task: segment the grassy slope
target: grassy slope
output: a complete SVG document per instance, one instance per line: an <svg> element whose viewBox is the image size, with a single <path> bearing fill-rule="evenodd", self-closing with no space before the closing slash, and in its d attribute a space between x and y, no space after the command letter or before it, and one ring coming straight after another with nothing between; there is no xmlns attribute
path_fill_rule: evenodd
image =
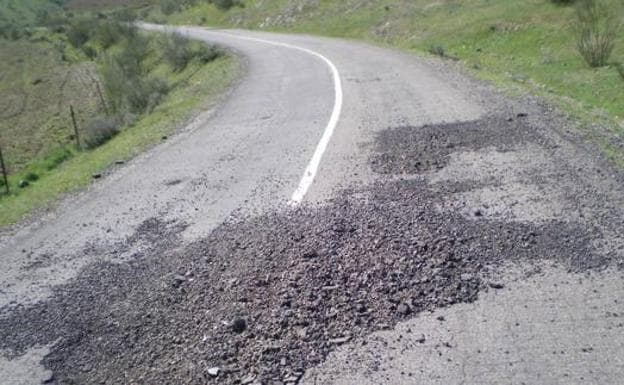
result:
<svg viewBox="0 0 624 385"><path fill-rule="evenodd" d="M118 160L128 159L160 141L163 135L171 134L179 126L189 119L197 110L209 108L220 94L228 87L236 76L238 69L232 57L223 57L204 66L194 65L178 75L174 81L184 81L186 86L178 88L167 96L166 100L152 112L102 146L92 151L79 153L52 172L46 175L32 186L15 195L0 200L0 226L18 221L24 214L51 202L62 194L74 190L78 187L87 185L92 179L92 173L104 170Z"/></svg>
<svg viewBox="0 0 624 385"><path fill-rule="evenodd" d="M296 32L362 39L380 44L385 44L412 51L427 52L432 45L442 46L448 54L459 58L478 76L489 80L510 90L529 91L543 96L585 122L602 122L601 127L587 128L583 133L603 146L604 151L624 166L624 151L613 146L624 134L624 83L613 67L589 69L576 52L574 27L575 15L574 8L554 5L548 0L527 0L521 1L499 0L399 0L391 2L379 0L294 0L246 0L246 8L222 12L207 4L203 4L166 18L156 11L152 15L152 19L177 23L200 24ZM620 33L613 59L624 62L624 33ZM617 0L602 0L610 2L614 14L624 15L624 2Z"/></svg>
<svg viewBox="0 0 624 385"><path fill-rule="evenodd" d="M48 157L60 148L72 143L71 137L73 133L68 107L73 104L79 122L96 112L99 106L94 80L97 76L93 62L71 63L61 60L61 54L50 42L33 37L31 41L22 40L14 41L2 40L0 44L0 61L5 64L0 71L0 142L11 174L22 174L32 171L35 162Z"/></svg>

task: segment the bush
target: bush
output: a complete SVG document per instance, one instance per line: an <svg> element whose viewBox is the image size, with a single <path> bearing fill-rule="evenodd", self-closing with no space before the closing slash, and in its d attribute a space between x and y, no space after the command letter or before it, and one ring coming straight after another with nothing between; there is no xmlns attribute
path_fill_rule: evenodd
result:
<svg viewBox="0 0 624 385"><path fill-rule="evenodd" d="M178 33L172 33L164 37L163 52L163 58L171 67L175 71L181 71L186 67L192 58L192 54L189 39Z"/></svg>
<svg viewBox="0 0 624 385"><path fill-rule="evenodd" d="M24 179L30 182L34 182L38 180L39 179L39 175L33 172L29 172L25 175Z"/></svg>
<svg viewBox="0 0 624 385"><path fill-rule="evenodd" d="M161 12L165 15L170 15L180 10L180 8L179 1L173 0L160 0L160 6Z"/></svg>
<svg viewBox="0 0 624 385"><path fill-rule="evenodd" d="M234 6L238 6L243 7L244 4L239 0L211 0L211 4L212 3L218 8L224 10L228 10Z"/></svg>
<svg viewBox="0 0 624 385"><path fill-rule="evenodd" d="M88 148L95 148L105 143L112 138L118 133L119 121L117 117L99 117L90 121L85 127L85 143Z"/></svg>
<svg viewBox="0 0 624 385"><path fill-rule="evenodd" d="M440 45L431 45L428 50L430 54L442 57L444 57L446 56L446 52L444 47Z"/></svg>
<svg viewBox="0 0 624 385"><path fill-rule="evenodd" d="M130 113L138 114L150 112L162 101L169 91L169 87L166 81L157 77L152 77L145 79L137 78L130 82L131 86L127 91L126 99Z"/></svg>
<svg viewBox="0 0 624 385"><path fill-rule="evenodd" d="M68 40L70 44L77 48L80 48L91 38L94 24L95 24L95 20L88 18L79 18L73 20L70 24L66 34Z"/></svg>
<svg viewBox="0 0 624 385"><path fill-rule="evenodd" d="M619 24L616 18L603 3L598 0L581 0L577 9L577 13L579 24L578 30L577 47L578 51L590 67L597 67L606 66L614 48L614 42L619 28Z"/></svg>
<svg viewBox="0 0 624 385"><path fill-rule="evenodd" d="M95 40L100 44L103 49L106 49L117 43L121 41L124 36L121 31L119 23L115 22L108 21L104 21L99 23L95 32Z"/></svg>
<svg viewBox="0 0 624 385"><path fill-rule="evenodd" d="M208 45L204 43L193 41L180 34L174 33L164 37L163 48L163 58L171 67L175 71L183 71L193 59L197 59L204 64L214 60L220 56L220 52L216 47Z"/></svg>
<svg viewBox="0 0 624 385"><path fill-rule="evenodd" d="M148 77L144 62L148 55L149 45L146 39L139 35L125 43L121 51L115 54L105 55L100 64L100 76L107 99L112 112L118 114L141 114L151 110L160 103L169 90L168 84L164 80L153 77Z"/></svg>
<svg viewBox="0 0 624 385"><path fill-rule="evenodd" d="M64 162L72 157L73 153L66 147L62 147L55 150L50 153L45 159L42 164L43 168L48 171L50 171L54 169Z"/></svg>

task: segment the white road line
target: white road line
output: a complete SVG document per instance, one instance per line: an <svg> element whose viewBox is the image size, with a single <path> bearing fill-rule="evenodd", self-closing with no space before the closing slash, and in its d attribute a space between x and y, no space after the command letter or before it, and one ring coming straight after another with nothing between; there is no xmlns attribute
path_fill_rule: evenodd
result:
<svg viewBox="0 0 624 385"><path fill-rule="evenodd" d="M334 84L335 94L334 107L329 121L310 161L306 168L297 188L289 201L289 205L296 206L301 203L307 193L317 174L320 163L339 120L342 108L343 100L343 93L341 80L338 69L328 58L317 52L297 46L285 43L250 37L242 36L236 34L220 31L209 31L212 33L218 33L223 34L244 40L253 41L276 46L280 46L301 51L321 59L325 62L330 69L332 74Z"/></svg>

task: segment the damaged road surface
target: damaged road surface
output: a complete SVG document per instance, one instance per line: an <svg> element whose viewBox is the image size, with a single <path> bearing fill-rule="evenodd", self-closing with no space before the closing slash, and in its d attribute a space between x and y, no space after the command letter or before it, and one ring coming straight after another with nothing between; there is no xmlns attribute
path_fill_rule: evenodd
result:
<svg viewBox="0 0 624 385"><path fill-rule="evenodd" d="M187 28L182 32L234 48L246 57L246 75L222 106L195 125L78 197L77 203L65 202L51 216L8 232L2 237L5 269L0 277L0 374L12 384L503 384L619 384L624 373L623 177L576 137L573 124L531 99L511 100L443 64L357 43L307 37ZM312 51L337 67L344 96L341 114L302 205L287 204L314 155L336 103L331 69Z"/></svg>

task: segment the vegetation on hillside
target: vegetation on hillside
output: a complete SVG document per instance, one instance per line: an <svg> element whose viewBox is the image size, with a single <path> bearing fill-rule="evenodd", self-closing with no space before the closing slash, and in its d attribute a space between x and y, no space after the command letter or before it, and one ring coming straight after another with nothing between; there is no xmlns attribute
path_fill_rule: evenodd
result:
<svg viewBox="0 0 624 385"><path fill-rule="evenodd" d="M0 72L0 102L4 119L0 123L0 144L9 172L10 194L4 194L4 180L0 178L0 225L15 221L23 214L89 181L91 176L120 160L124 160L170 133L191 111L205 100L213 98L229 84L236 72L232 60L220 50L178 35L144 34L130 23L134 18L134 12L126 8L92 12L76 12L64 10L60 1L27 1L22 4L12 0L1 0L10 3L10 8L0 10L0 20L8 20L13 25L8 30L19 30L0 39L0 58L5 64ZM31 15L21 24L6 15L10 13Z"/></svg>

